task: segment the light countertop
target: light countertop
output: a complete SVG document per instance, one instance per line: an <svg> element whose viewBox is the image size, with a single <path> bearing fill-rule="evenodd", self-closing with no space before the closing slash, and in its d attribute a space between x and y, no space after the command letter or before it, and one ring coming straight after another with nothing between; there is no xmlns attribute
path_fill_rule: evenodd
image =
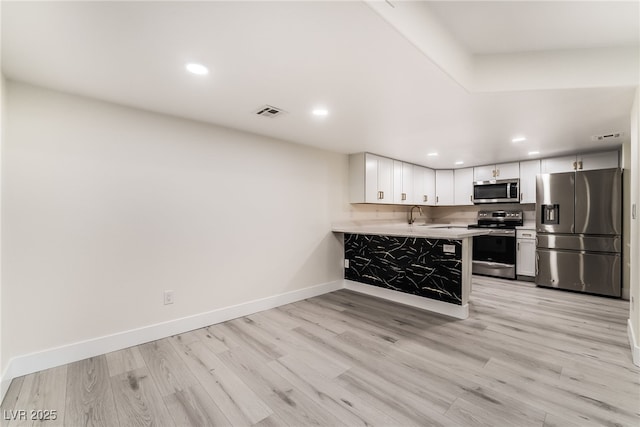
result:
<svg viewBox="0 0 640 427"><path fill-rule="evenodd" d="M534 221L525 221L523 225L524 226L517 226L516 229L519 230L530 230L535 231L536 229L536 222Z"/></svg>
<svg viewBox="0 0 640 427"><path fill-rule="evenodd" d="M390 235L388 236L412 237L442 239L461 239L475 236L488 234L488 230L476 229L467 229L467 225L445 224L412 224L414 225L393 223L394 224L335 224L332 228L333 232L357 234Z"/></svg>

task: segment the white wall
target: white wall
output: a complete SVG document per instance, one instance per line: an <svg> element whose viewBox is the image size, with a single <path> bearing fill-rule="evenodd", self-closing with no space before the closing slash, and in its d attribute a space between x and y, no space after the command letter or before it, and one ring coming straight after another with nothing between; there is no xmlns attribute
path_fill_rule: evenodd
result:
<svg viewBox="0 0 640 427"><path fill-rule="evenodd" d="M0 71L0 379L6 368L6 359L4 356L4 347L3 343L5 338L3 331L4 326L4 322L2 306L3 299L2 298L3 291L2 282L2 190L2 168L3 160L2 156L6 123L6 83L4 75ZM2 394L2 387L0 383L0 397Z"/></svg>
<svg viewBox="0 0 640 427"><path fill-rule="evenodd" d="M623 220L622 224L623 236L622 234L623 243L622 260L623 258L622 277L622 298L626 300L630 300L630 278L631 258L630 253L631 243L630 244L631 235L630 230L631 222L631 144L630 140L623 142L621 161L623 170L623 177L622 190L623 188L622 204Z"/></svg>
<svg viewBox="0 0 640 427"><path fill-rule="evenodd" d="M632 329L630 336L632 347L635 341L634 356L634 363L640 367L640 322L640 227L639 225L640 219L640 129L639 124L640 120L640 88L637 88L633 106L631 112L631 161L631 186L630 190L631 204L635 204L637 212L636 217L631 219L630 238L631 249L630 254L631 265L630 272L630 314L629 325Z"/></svg>
<svg viewBox="0 0 640 427"><path fill-rule="evenodd" d="M347 156L218 127L145 112L8 81L8 122L2 170L3 283L2 330L4 359L187 316L342 278L341 244L330 230L332 220L351 215L347 199ZM161 293L167 288L175 291L175 305L163 306Z"/></svg>
<svg viewBox="0 0 640 427"><path fill-rule="evenodd" d="M2 383L2 375L5 371L6 367L6 360L3 356L3 344L4 336L2 332L4 324L2 306L2 221L2 184L2 155L4 138L6 121L6 83L4 75L2 72L2 55L0 55L0 401L4 396L4 390L5 388ZM2 4L0 1L0 23L2 20ZM2 31L0 31L0 46L2 39L1 35Z"/></svg>

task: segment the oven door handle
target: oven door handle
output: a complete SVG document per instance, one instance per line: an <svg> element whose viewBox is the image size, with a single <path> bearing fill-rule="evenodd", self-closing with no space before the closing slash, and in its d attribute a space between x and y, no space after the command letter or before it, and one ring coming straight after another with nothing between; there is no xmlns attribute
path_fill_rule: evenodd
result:
<svg viewBox="0 0 640 427"><path fill-rule="evenodd" d="M491 230L488 234L484 235L480 235L483 236L508 236L515 237L515 230Z"/></svg>

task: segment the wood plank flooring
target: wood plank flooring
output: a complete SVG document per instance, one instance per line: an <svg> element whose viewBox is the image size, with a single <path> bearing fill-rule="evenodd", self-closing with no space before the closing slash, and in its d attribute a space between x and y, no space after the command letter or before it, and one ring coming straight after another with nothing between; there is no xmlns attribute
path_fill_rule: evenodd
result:
<svg viewBox="0 0 640 427"><path fill-rule="evenodd" d="M307 426L408 425L423 426L640 426L640 369L632 364L626 329L629 302L539 288L531 284L474 276L469 320L456 320L345 290L339 291L216 325L14 379L2 405L2 425L129 426ZM30 420L31 411L56 410L56 419L43 422ZM27 419L8 419L26 410Z"/></svg>

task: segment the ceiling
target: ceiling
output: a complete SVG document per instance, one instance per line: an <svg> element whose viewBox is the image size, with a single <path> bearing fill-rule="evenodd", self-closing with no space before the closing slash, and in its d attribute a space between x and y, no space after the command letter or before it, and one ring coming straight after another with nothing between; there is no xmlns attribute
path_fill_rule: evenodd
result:
<svg viewBox="0 0 640 427"><path fill-rule="evenodd" d="M212 123L298 143L344 153L367 151L436 168L453 168L619 147L629 136L629 115L637 83L639 39L638 2L381 2L33 2L2 2L2 72L8 79L190 119ZM254 111L267 103L287 111L274 119L257 116ZM199 62L210 68L210 74L201 77L184 72L186 62ZM605 142L593 141L591 136L623 131L623 137ZM330 110L326 117L312 116L311 111L319 106ZM519 135L528 138L523 143L510 142ZM534 50L537 56L522 56Z"/></svg>
<svg viewBox="0 0 640 427"><path fill-rule="evenodd" d="M552 1L523 2L517 1L436 1L428 4L436 16L452 33L457 40L472 54L487 54L566 49L605 48L616 46L638 46L638 2L596 1L592 2Z"/></svg>

